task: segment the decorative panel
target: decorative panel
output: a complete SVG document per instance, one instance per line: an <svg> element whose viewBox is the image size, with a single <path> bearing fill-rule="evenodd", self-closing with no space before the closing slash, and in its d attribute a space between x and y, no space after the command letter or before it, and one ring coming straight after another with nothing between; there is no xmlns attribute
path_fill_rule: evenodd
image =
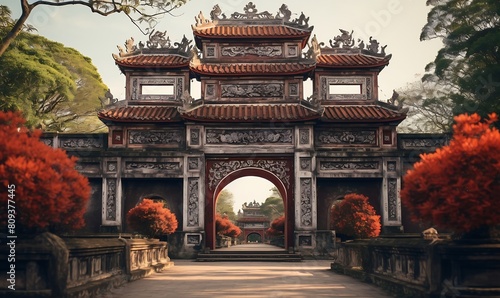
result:
<svg viewBox="0 0 500 298"><path fill-rule="evenodd" d="M312 225L312 178L301 178L300 181L300 221L301 225L306 227Z"/></svg>
<svg viewBox="0 0 500 298"><path fill-rule="evenodd" d="M123 143L123 130L112 130L111 134L112 136L112 144L115 145L122 145Z"/></svg>
<svg viewBox="0 0 500 298"><path fill-rule="evenodd" d="M239 56L241 57L245 56L270 57L283 57L282 46L222 46L221 49L221 57L235 57Z"/></svg>
<svg viewBox="0 0 500 298"><path fill-rule="evenodd" d="M303 171L311 171L311 158L307 157L302 158L302 157L298 160L300 160L300 169Z"/></svg>
<svg viewBox="0 0 500 298"><path fill-rule="evenodd" d="M116 212L117 214L117 207L116 209L117 201L116 203L117 197L117 179L107 179L107 184L106 188L107 192L106 196L105 217L107 221L116 221L117 219Z"/></svg>
<svg viewBox="0 0 500 298"><path fill-rule="evenodd" d="M198 157L188 157L187 164L188 162L188 170L198 170L200 167L200 162Z"/></svg>
<svg viewBox="0 0 500 298"><path fill-rule="evenodd" d="M75 170L76 170L81 173L86 174L99 174L101 171L101 167L99 162L78 162L75 166Z"/></svg>
<svg viewBox="0 0 500 298"><path fill-rule="evenodd" d="M301 145L305 145L309 144L310 140L310 130L308 129L299 129L299 144Z"/></svg>
<svg viewBox="0 0 500 298"><path fill-rule="evenodd" d="M388 220L391 221L397 221L398 219L398 205L397 184L397 179L395 178L389 178L388 181L387 191L388 193Z"/></svg>
<svg viewBox="0 0 500 298"><path fill-rule="evenodd" d="M441 147L447 144L448 143L446 139L444 138L421 138L417 139L403 139L402 141L402 145L403 149L416 149L423 148L421 149L432 148Z"/></svg>
<svg viewBox="0 0 500 298"><path fill-rule="evenodd" d="M195 227L199 225L199 178L188 178L188 195L187 218L187 227Z"/></svg>
<svg viewBox="0 0 500 298"><path fill-rule="evenodd" d="M379 162L373 161L375 162L363 161L320 161L320 171L331 171L354 170L378 170L380 166Z"/></svg>
<svg viewBox="0 0 500 298"><path fill-rule="evenodd" d="M231 129L206 129L206 144L226 144L237 145L260 144L270 143L275 144L292 144L293 140L293 129L257 129L253 130Z"/></svg>
<svg viewBox="0 0 500 298"><path fill-rule="evenodd" d="M221 96L224 98L246 98L277 97L282 98L284 95L283 89L284 89L283 83L262 83L258 84L225 84L221 85Z"/></svg>
<svg viewBox="0 0 500 298"><path fill-rule="evenodd" d="M132 79L132 89L131 100L157 101L178 101L183 91L184 81L184 77L136 77ZM143 86L172 86L173 90L173 94L142 94L142 90Z"/></svg>
<svg viewBox="0 0 500 298"><path fill-rule="evenodd" d="M131 161L127 161L125 164L125 169L128 170L136 170L140 171L147 170L155 170L159 171L161 170L172 171L176 171L180 170L181 167L179 162L151 162Z"/></svg>
<svg viewBox="0 0 500 298"><path fill-rule="evenodd" d="M392 131L390 130L383 130L383 144L386 145L391 145L392 143Z"/></svg>
<svg viewBox="0 0 500 298"><path fill-rule="evenodd" d="M298 57L299 55L299 53L298 46L294 45L287 45L287 57Z"/></svg>
<svg viewBox="0 0 500 298"><path fill-rule="evenodd" d="M373 94L372 79L369 77L321 77L321 98L324 100L369 100L373 98ZM330 85L360 85L360 94L331 94L329 89Z"/></svg>
<svg viewBox="0 0 500 298"><path fill-rule="evenodd" d="M172 145L177 147L181 144L184 137L182 132L179 130L128 130L129 138L129 144L136 145Z"/></svg>
<svg viewBox="0 0 500 298"><path fill-rule="evenodd" d="M191 129L190 132L190 144L193 145L200 145L200 129Z"/></svg>
<svg viewBox="0 0 500 298"><path fill-rule="evenodd" d="M84 150L93 149L99 149L103 148L103 140L100 138L82 138L72 137L70 138L60 138L59 141L59 148L61 148L69 150L73 150L86 149Z"/></svg>
<svg viewBox="0 0 500 298"><path fill-rule="evenodd" d="M299 84L297 83L290 83L288 86L288 95L291 97L298 97L299 95Z"/></svg>
<svg viewBox="0 0 500 298"><path fill-rule="evenodd" d="M316 142L320 145L356 145L377 146L377 130L324 130L317 133L316 138Z"/></svg>

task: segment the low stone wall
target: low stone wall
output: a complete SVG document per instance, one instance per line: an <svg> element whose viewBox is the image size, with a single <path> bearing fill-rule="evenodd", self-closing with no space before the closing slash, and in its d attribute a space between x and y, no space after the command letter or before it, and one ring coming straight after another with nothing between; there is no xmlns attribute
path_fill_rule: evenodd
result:
<svg viewBox="0 0 500 298"><path fill-rule="evenodd" d="M129 281L143 277L173 265L167 254L167 243L156 240L115 238L105 237L73 237L61 238L49 233L45 233L32 238L19 236L16 245L15 258L15 291L7 290L9 276L5 276L9 269L2 266L0 276L0 297L93 297L98 294L106 292ZM0 249L0 258L5 261L10 253L3 245Z"/></svg>
<svg viewBox="0 0 500 298"><path fill-rule="evenodd" d="M364 281L373 283L393 293L398 297L500 297L500 243L486 242L464 243L448 240L425 240L417 238L402 238L380 238L369 240L358 240L339 244L336 249L336 258L332 265L332 270L355 277Z"/></svg>

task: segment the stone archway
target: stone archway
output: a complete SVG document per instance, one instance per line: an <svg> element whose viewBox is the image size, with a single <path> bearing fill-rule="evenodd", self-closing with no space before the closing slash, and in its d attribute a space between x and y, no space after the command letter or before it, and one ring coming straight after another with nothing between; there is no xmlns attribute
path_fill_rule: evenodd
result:
<svg viewBox="0 0 500 298"><path fill-rule="evenodd" d="M245 239L246 243L252 243L254 242L261 243L264 241L264 237L262 233L263 232L251 232L246 235L245 234Z"/></svg>
<svg viewBox="0 0 500 298"><path fill-rule="evenodd" d="M280 193L283 199L285 208L285 249L294 245L294 217L293 168L293 157L278 157L274 158L270 157L258 158L238 158L206 158L206 164L205 185L206 189L205 212L205 222L206 248L215 249L215 210L216 200L220 192L231 182L239 178L247 176L257 176L268 180L274 184Z"/></svg>

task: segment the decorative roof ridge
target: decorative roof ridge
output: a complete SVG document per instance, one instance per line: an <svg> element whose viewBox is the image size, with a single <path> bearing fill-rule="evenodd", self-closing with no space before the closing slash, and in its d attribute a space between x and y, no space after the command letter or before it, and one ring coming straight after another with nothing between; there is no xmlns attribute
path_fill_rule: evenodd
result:
<svg viewBox="0 0 500 298"><path fill-rule="evenodd" d="M145 45L142 41L137 45L134 44L134 38L127 39L124 44L125 48L118 46L119 54L111 54L116 61L119 61L129 57L140 55L155 55L164 54L175 55L187 58L190 58L191 52L193 45L190 45L192 41L187 39L185 34L180 42L171 43L169 36L166 35L166 31L162 32L153 30L149 35L149 39Z"/></svg>
<svg viewBox="0 0 500 298"><path fill-rule="evenodd" d="M292 13L286 4L282 4L276 15L273 15L267 11L258 12L254 3L250 2L243 8L244 13L235 12L231 14L229 18L224 14L218 4L215 5L210 13L210 20L206 19L201 11L195 18L196 24L192 25L193 31L210 28L220 25L236 25L242 23L246 25L254 24L257 25L262 25L266 23L277 25L283 25L302 30L312 31L313 27L308 25L309 17L305 16L302 11L298 18L291 20Z"/></svg>
<svg viewBox="0 0 500 298"><path fill-rule="evenodd" d="M362 107L377 107L392 111L397 113L401 115L405 114L408 112L408 108L404 108L399 106L393 105L393 104L377 100L368 104L361 104L357 103L353 104L344 104L346 103L338 104L323 104L323 107Z"/></svg>

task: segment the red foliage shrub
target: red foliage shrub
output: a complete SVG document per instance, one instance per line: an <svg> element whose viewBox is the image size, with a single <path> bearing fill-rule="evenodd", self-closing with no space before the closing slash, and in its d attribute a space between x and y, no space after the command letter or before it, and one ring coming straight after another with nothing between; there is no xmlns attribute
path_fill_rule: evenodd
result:
<svg viewBox="0 0 500 298"><path fill-rule="evenodd" d="M270 226L271 227L266 230L266 234L270 236L281 236L284 234L285 228L285 215L281 216L272 221Z"/></svg>
<svg viewBox="0 0 500 298"><path fill-rule="evenodd" d="M160 202L156 202L150 199L143 199L138 205L128 211L126 218L127 222L131 229L143 235L151 237L174 233L178 226L178 222L174 213L172 213L169 209L164 207L164 203Z"/></svg>
<svg viewBox="0 0 500 298"><path fill-rule="evenodd" d="M341 202L333 206L330 212L332 227L338 234L342 234L350 237L357 238L377 237L380 233L381 226L380 221L380 216L376 214L374 208L369 203L367 197L359 194L347 194Z"/></svg>
<svg viewBox="0 0 500 298"><path fill-rule="evenodd" d="M449 145L436 150L435 153L421 155L421 161L417 162L412 170L408 171L404 179L404 187L401 193L402 201L412 213L413 220L417 221L421 220L427 223L459 232L467 232L483 226L495 225L500 223L499 201L500 187L500 132L491 126L498 119L496 114L489 115L489 119L482 122L479 114L472 115L460 115L455 118L456 123L453 128L454 133Z"/></svg>
<svg viewBox="0 0 500 298"><path fill-rule="evenodd" d="M241 229L237 226L231 222L227 216L221 216L220 214L216 214L216 233L222 236L234 237L238 237L241 233Z"/></svg>
<svg viewBox="0 0 500 298"><path fill-rule="evenodd" d="M9 205L15 205L15 216L17 231L34 232L47 230L54 231L80 228L84 226L84 215L90 195L90 187L87 179L75 170L76 157L68 157L63 150L51 148L39 140L41 131L29 131L24 125L25 121L18 113L6 112L0 112L0 194L0 225L5 226L8 214L6 210L9 199L16 202ZM15 191L10 191L11 197L8 196L9 185L15 185Z"/></svg>

